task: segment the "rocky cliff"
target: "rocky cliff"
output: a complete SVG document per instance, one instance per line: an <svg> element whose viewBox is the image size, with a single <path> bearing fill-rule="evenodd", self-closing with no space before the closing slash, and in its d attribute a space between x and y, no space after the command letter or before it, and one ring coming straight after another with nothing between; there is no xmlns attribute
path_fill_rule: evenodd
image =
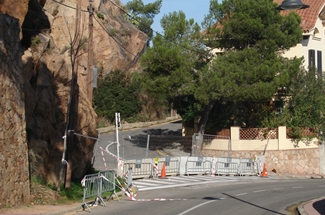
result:
<svg viewBox="0 0 325 215"><path fill-rule="evenodd" d="M87 8L90 3L86 0L80 0L78 4L73 0L28 0L0 0L0 23L4 23L1 27L0 39L1 43L0 92L0 107L3 113L0 119L0 172L3 179L0 188L0 208L6 205L17 205L29 202L28 192L29 166L33 175L41 175L49 183L59 186L62 163L65 168L64 176L67 180L67 187L71 178L82 178L90 168L95 141L89 137L97 137L96 124L96 115L92 107L91 97L89 97L88 50L92 50L93 64L104 75L114 69L130 69L136 65L138 58L145 48L147 36L123 19L122 5L119 0L94 0L92 4L94 8L93 31L93 45L89 47L89 13ZM29 148L29 159L27 159L27 148Z"/></svg>

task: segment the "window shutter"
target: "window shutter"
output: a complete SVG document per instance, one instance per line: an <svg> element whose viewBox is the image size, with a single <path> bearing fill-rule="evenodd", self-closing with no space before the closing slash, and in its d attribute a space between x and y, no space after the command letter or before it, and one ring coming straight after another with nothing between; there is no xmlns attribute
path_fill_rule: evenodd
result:
<svg viewBox="0 0 325 215"><path fill-rule="evenodd" d="M315 63L315 50L311 50L310 48L309 53L308 59L309 61L309 67L315 67L316 66Z"/></svg>
<svg viewBox="0 0 325 215"><path fill-rule="evenodd" d="M322 74L322 51L317 51L317 70L319 74Z"/></svg>

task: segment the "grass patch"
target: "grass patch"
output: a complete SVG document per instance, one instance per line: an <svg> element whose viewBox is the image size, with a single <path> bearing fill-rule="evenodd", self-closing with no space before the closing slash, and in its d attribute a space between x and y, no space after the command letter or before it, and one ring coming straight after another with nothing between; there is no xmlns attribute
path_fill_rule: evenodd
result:
<svg viewBox="0 0 325 215"><path fill-rule="evenodd" d="M83 197L83 188L81 185L80 181L75 181L71 182L71 187L68 189L61 189L63 190L59 191L60 199L59 203L65 203L72 202L81 201Z"/></svg>
<svg viewBox="0 0 325 215"><path fill-rule="evenodd" d="M57 191L57 190L54 185L47 184L45 180L43 178L39 177L32 177L31 180L32 205L52 205L72 203L77 202L81 202L83 197L83 188L79 180L72 181L70 189L63 189L63 186L61 190L62 191Z"/></svg>

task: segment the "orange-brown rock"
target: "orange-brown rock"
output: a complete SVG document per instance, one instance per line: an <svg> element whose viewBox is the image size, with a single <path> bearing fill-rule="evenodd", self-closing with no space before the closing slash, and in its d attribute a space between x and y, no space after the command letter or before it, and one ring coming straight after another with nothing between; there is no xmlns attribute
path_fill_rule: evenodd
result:
<svg viewBox="0 0 325 215"><path fill-rule="evenodd" d="M96 124L97 117L87 94L89 86L88 71L88 49L93 56L93 63L104 75L111 70L120 69L132 69L137 63L139 57L144 50L147 42L147 36L125 21L119 7L123 7L119 1L115 0L116 4L106 1L94 0L93 46L89 47L89 28L88 24L89 16L87 10L88 0L80 0L80 11L75 0L64 1L24 0L11 1L7 0L0 0L0 54L1 58L0 77L0 106L2 113L0 117L0 174L9 171L8 179L1 180L0 189L0 208L8 205L12 206L29 203L29 186L20 187L29 183L29 178L27 152L29 147L29 158L32 174L43 176L49 183L59 186L62 163L68 166L66 177L68 187L70 178L82 178L90 168L95 140L87 137L97 137ZM66 140L66 151L63 163L64 141ZM74 132L68 132L65 139L65 133L68 129ZM104 19L96 14L102 14Z"/></svg>

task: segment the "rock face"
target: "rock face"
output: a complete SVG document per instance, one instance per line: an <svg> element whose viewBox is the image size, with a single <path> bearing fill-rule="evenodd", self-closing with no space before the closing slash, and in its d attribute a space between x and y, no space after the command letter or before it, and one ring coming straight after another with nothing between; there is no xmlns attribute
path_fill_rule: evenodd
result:
<svg viewBox="0 0 325 215"><path fill-rule="evenodd" d="M3 113L0 117L0 171L2 176L7 175L0 183L0 208L7 205L15 206L29 202L29 184L28 160L30 165L31 175L40 175L49 183L59 186L62 165L66 168L61 178L67 178L67 187L71 178L82 178L90 170L95 140L87 137L97 137L96 124L97 117L92 107L92 103L87 93L89 88L88 69L88 49L92 50L94 65L104 75L112 70L119 69L123 70L130 69L136 65L138 58L144 50L148 37L123 19L122 5L119 0L112 1L94 0L93 45L88 46L89 38L88 26L89 14L87 10L88 0L80 0L78 5L75 0L46 1L42 0L22 0L18 1L0 0L0 13L5 15L0 16L0 45L1 49L0 86L0 107ZM27 156L29 150L29 160Z"/></svg>
<svg viewBox="0 0 325 215"><path fill-rule="evenodd" d="M19 35L20 31L19 20L7 15L0 14L0 74L0 108L1 112L0 117L0 173L1 177L0 186L0 208L7 206L20 205L30 202L30 196L29 175L28 166L28 149L26 135L26 129L25 112L23 79L22 74L21 50L19 46Z"/></svg>

